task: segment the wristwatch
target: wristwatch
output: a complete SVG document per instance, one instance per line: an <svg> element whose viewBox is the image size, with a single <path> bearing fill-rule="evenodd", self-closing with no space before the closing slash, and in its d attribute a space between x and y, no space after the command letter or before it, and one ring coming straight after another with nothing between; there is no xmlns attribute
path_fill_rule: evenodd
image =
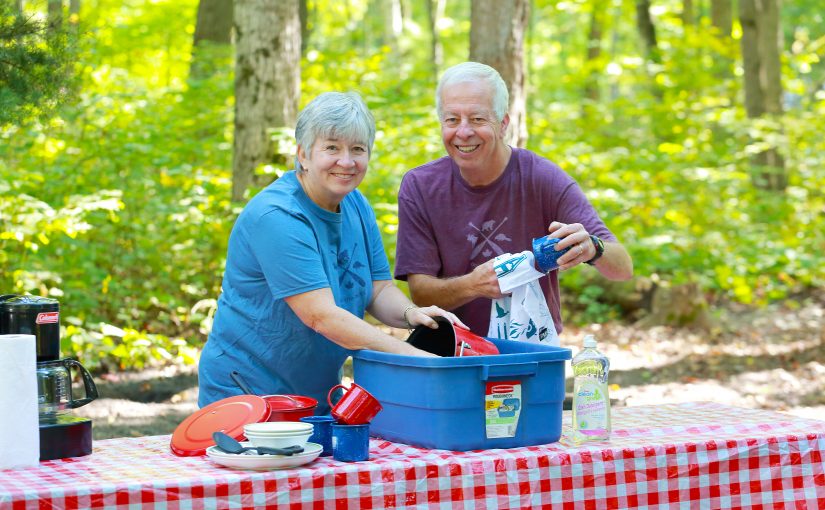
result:
<svg viewBox="0 0 825 510"><path fill-rule="evenodd" d="M590 235L590 238L594 246L596 252L594 256L589 260L586 263L590 265L594 265L597 260L603 255L604 251L604 242L599 237L594 235Z"/></svg>

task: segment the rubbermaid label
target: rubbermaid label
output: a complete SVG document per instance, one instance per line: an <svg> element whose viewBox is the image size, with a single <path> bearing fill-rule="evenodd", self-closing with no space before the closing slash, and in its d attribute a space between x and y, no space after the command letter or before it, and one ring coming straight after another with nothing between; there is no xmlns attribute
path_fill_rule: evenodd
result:
<svg viewBox="0 0 825 510"><path fill-rule="evenodd" d="M59 319L59 312L44 312L38 314L35 322L38 324L42 324L57 323Z"/></svg>
<svg viewBox="0 0 825 510"><path fill-rule="evenodd" d="M498 381L487 383L485 395L485 413L486 435L487 439L498 438L515 437L518 425L522 400L521 395L521 386L520 381Z"/></svg>

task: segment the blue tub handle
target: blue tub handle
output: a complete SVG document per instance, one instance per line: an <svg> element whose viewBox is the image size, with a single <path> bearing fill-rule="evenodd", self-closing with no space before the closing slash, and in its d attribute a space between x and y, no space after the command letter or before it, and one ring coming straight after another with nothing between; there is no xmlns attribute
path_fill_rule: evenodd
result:
<svg viewBox="0 0 825 510"><path fill-rule="evenodd" d="M481 379L485 381L495 377L505 377L518 376L527 377L536 375L538 368L538 362L530 362L526 363L520 363L500 365L484 365L482 368Z"/></svg>

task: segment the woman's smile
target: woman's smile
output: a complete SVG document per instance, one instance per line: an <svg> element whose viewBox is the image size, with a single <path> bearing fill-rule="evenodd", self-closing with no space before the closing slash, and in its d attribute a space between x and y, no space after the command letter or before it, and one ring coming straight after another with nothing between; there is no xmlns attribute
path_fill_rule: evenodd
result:
<svg viewBox="0 0 825 510"><path fill-rule="evenodd" d="M306 193L312 201L323 208L334 212L338 210L338 206L345 196L356 188L362 181L367 169L369 158L369 152L365 143L346 140L328 138L316 140L309 154L300 146L298 152L298 157L303 169L299 174L299 179Z"/></svg>

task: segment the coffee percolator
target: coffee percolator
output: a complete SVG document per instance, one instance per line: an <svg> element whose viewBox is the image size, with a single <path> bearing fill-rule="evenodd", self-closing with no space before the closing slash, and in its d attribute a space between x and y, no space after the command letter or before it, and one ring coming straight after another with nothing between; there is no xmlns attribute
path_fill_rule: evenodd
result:
<svg viewBox="0 0 825 510"><path fill-rule="evenodd" d="M84 456L92 453L92 427L91 420L73 415L70 410L87 404L98 397L97 389L91 375L77 360L60 357L59 303L56 299L34 296L9 294L0 296L0 334L31 334L36 338L38 400L40 444L40 461ZM72 391L72 369L81 376L85 393L84 398L74 398Z"/></svg>

